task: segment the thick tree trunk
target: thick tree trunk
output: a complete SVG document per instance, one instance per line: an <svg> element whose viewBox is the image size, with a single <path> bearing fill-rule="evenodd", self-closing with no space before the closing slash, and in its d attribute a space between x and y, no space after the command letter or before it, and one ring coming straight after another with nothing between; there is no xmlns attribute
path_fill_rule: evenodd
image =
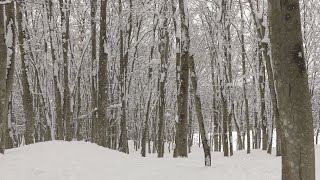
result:
<svg viewBox="0 0 320 180"><path fill-rule="evenodd" d="M0 114L0 123L1 127L0 134L0 141L1 145L0 150L1 152L1 149L8 149L13 147L13 141L12 137L10 137L9 131L10 127L8 123L9 118L9 104L10 98L12 94L12 89L14 80L15 64L15 53L16 55L15 46L16 38L15 17L15 7L14 2L12 2L7 4L5 9L6 17L6 31L7 37L5 38L12 38L9 40L7 39L8 44L6 44L7 48L7 54L5 53L2 55L8 59L9 59L10 63L5 66L6 68L6 80L6 97L3 111L8 113L3 114L5 115L2 122L1 113ZM2 108L1 104L0 108Z"/></svg>
<svg viewBox="0 0 320 180"><path fill-rule="evenodd" d="M313 124L311 102L311 97L309 92L307 71L304 57L300 13L299 0L269 0L268 2L271 38L274 73L276 81L276 86L280 116L282 141L281 145L282 153L282 180L315 180L315 161Z"/></svg>
<svg viewBox="0 0 320 180"><path fill-rule="evenodd" d="M197 81L197 77L195 69L195 65L194 60L192 55L189 59L189 66L191 75L192 91L193 96L195 104L195 108L199 126L200 134L198 135L201 135L202 144L204 152L205 162L205 166L211 166L211 156L210 147L208 141L207 135L205 129L204 120L202 112L202 108L201 101L199 93L197 89L198 86Z"/></svg>

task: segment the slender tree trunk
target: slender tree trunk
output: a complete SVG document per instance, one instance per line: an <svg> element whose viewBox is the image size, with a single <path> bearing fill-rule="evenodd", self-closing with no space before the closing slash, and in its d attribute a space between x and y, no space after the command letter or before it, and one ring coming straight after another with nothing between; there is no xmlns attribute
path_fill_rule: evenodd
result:
<svg viewBox="0 0 320 180"><path fill-rule="evenodd" d="M128 141L127 132L127 113L126 115L127 107L126 94L127 90L126 88L126 84L127 74L126 76L127 70L128 56L128 52L129 48L125 54L124 44L125 45L124 39L124 35L123 31L122 22L120 21L119 34L120 34L120 45L119 49L120 55L120 74L121 104L121 112L120 131L119 148L118 148L120 152L129 153ZM120 19L121 21L122 17L122 2L123 1L119 0L119 13ZM131 37L127 37L128 42L129 44L130 38Z"/></svg>
<svg viewBox="0 0 320 180"><path fill-rule="evenodd" d="M265 108L266 108L265 99L265 68L262 61L262 56L259 55L259 82L260 100L261 106L260 110L261 120L262 138L262 150L267 150L268 144L268 143L267 124ZM258 49L262 49L261 47ZM260 55L260 52L259 53Z"/></svg>
<svg viewBox="0 0 320 180"><path fill-rule="evenodd" d="M262 42L262 40L265 36L266 31L266 27L261 23L263 23L263 19L259 18L254 9L254 4L253 6L252 0L249 0L251 11L252 14L254 18L255 24L262 48L261 48L264 58L266 62L266 69L268 77L268 83L271 97L273 113L274 113L275 122L276 130L276 156L281 156L281 136L280 131L281 133L281 127L280 123L279 114L277 95L275 90L275 86L274 75L271 63L271 57L269 53L267 52L272 48L270 48L268 43L266 42Z"/></svg>
<svg viewBox="0 0 320 180"><path fill-rule="evenodd" d="M201 101L199 93L197 89L198 85L197 84L197 77L195 69L195 65L194 60L192 55L189 59L189 66L191 75L192 91L193 96L195 103L195 108L199 126L200 134L198 134L202 136L201 141L202 139L202 144L204 152L205 162L205 166L211 166L211 156L210 147L208 141L207 135L205 129L204 120L202 112Z"/></svg>
<svg viewBox="0 0 320 180"><path fill-rule="evenodd" d="M222 138L223 148L224 156L227 157L229 156L228 137L228 115L227 104L227 100L221 86L220 94L221 92L222 108Z"/></svg>
<svg viewBox="0 0 320 180"><path fill-rule="evenodd" d="M103 0L101 1L100 20L100 31L99 52L99 59L98 80L98 122L96 125L97 136L96 134L98 146L99 145L105 147L107 146L106 131L106 127L108 119L107 115L108 109L107 105L108 101L108 85L107 80L108 76L107 67L108 60L107 47L107 37L106 33L107 29L106 25L106 21L107 9L106 11L107 5L107 0Z"/></svg>
<svg viewBox="0 0 320 180"><path fill-rule="evenodd" d="M244 36L242 32L241 38L242 46L241 44L242 54L242 66L243 84L243 93L245 104L245 118L246 122L247 144L247 153L250 153L250 128L249 115L249 111L247 95L246 90L246 68L245 57L245 53ZM242 29L244 29L244 24L243 24L244 19L243 15L244 13L242 7L242 0L240 0L241 15L242 23Z"/></svg>
<svg viewBox="0 0 320 180"><path fill-rule="evenodd" d="M177 131L176 147L177 157L188 157L188 98L189 76L189 70L188 66L189 52L190 45L189 30L189 26L188 22L189 22L187 11L188 11L187 7L187 2L183 0L179 0L179 12L180 16L181 34L181 53L180 66L177 68L180 69L178 77L179 82L178 101L178 121L176 129Z"/></svg>
<svg viewBox="0 0 320 180"><path fill-rule="evenodd" d="M97 81L97 67L96 69L97 63L97 41L96 22L97 4L97 0L92 0L90 1L91 9L90 13L91 17L91 37L92 35L91 44L91 60L92 62L91 67L92 71L91 82L91 96L92 100L91 105L91 142L93 142L97 143L96 139L97 129L97 115L98 117L97 110L97 96L98 92Z"/></svg>
<svg viewBox="0 0 320 180"><path fill-rule="evenodd" d="M278 97L278 105L280 114L282 143L281 141L282 157L282 180L315 180L315 162L313 124L311 102L311 98L308 85L308 79L306 65L304 58L300 11L299 0L269 0L268 9L270 24L271 39L274 74L277 80L275 84Z"/></svg>
<svg viewBox="0 0 320 180"><path fill-rule="evenodd" d="M160 74L159 89L159 114L158 135L158 157L163 157L164 155L164 128L165 130L164 124L165 118L164 120L165 110L165 87L167 76L168 59L169 53L169 33L167 27L168 29L168 19L166 18L167 8L166 2L161 13L164 18L164 19L160 21L164 24L161 24L159 34L160 32L160 42L159 47L161 63L160 64L160 69L159 76Z"/></svg>
<svg viewBox="0 0 320 180"><path fill-rule="evenodd" d="M1 56L0 57L0 113L1 133L0 140L1 142L0 151L3 155L5 148L5 142L6 136L5 131L6 127L7 129L5 121L7 121L6 116L7 112L6 95L6 88L7 68L6 70L7 64L7 50L6 39L5 34L6 36L5 24L5 20L3 16L1 16L0 21L0 52ZM0 14L4 15L4 7L7 5L1 4L0 5Z"/></svg>
<svg viewBox="0 0 320 180"><path fill-rule="evenodd" d="M157 26L157 22L155 22L156 16L155 14L153 17L153 31L152 38L153 42L150 51L149 63L148 72L148 93L149 93L147 101L146 112L145 120L142 135L142 140L141 144L142 148L141 149L141 153L142 157L146 157L146 145L148 139L148 150L150 154L151 152L150 142L149 131L150 108L152 93L152 88L151 90L152 83L151 85L152 77L152 68L150 65L150 63L153 59L154 53L155 35Z"/></svg>
<svg viewBox="0 0 320 180"><path fill-rule="evenodd" d="M25 143L28 144L26 145L34 143L35 125L33 106L33 97L30 91L30 86L28 81L27 72L28 67L26 67L26 58L25 45L24 43L26 38L25 34L24 27L22 27L22 20L23 22L22 12L21 7L22 9L22 4L18 2L17 3L17 10L18 34L19 48L20 52L21 66L22 71L21 72L21 79L23 95L22 98L23 102L24 112L26 120L26 122Z"/></svg>
<svg viewBox="0 0 320 180"><path fill-rule="evenodd" d="M67 141L71 141L73 137L74 132L73 131L72 122L73 124L71 105L71 94L69 84L69 60L68 56L69 52L69 36L70 32L69 25L69 17L70 12L69 7L70 3L69 0L59 0L61 19L60 19L62 35L63 60L63 70L64 74L63 78L64 82L63 111L63 118L65 125L65 138Z"/></svg>
<svg viewBox="0 0 320 180"><path fill-rule="evenodd" d="M212 80L213 94L213 102L212 106L213 110L213 134L214 132L213 137L214 151L217 152L219 151L218 146L218 141L219 137L218 132L219 125L218 121L217 108L216 102L217 96L216 79L214 66L216 65L215 59L214 55L211 55L211 76Z"/></svg>
<svg viewBox="0 0 320 180"><path fill-rule="evenodd" d="M237 136L237 150L242 150L243 148L242 143L242 139L240 127L236 119L236 116L234 116L234 123L236 128ZM235 110L233 107L234 111L235 111ZM238 109L238 104L237 107Z"/></svg>
<svg viewBox="0 0 320 180"><path fill-rule="evenodd" d="M56 125L55 123L56 135L56 139L61 140L65 139L63 134L64 129L62 115L62 109L61 104L62 106L61 98L61 94L60 90L58 86L58 81L60 72L55 50L53 42L54 32L54 28L53 24L54 24L53 16L53 12L52 7L53 9L53 4L51 0L47 0L48 4L47 8L48 14L47 13L48 21L48 26L50 33L49 37L50 45L50 51L53 67L53 84L55 104L55 119Z"/></svg>

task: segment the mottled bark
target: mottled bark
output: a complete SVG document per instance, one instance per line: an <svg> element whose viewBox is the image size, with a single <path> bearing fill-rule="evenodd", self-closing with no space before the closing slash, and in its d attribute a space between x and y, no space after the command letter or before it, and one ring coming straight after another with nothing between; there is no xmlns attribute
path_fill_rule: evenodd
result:
<svg viewBox="0 0 320 180"><path fill-rule="evenodd" d="M268 9L270 25L272 52L275 81L281 125L281 132L282 140L281 144L282 154L282 180L315 180L315 161L313 124L311 104L311 97L308 84L308 78L304 56L303 44L301 28L301 22L299 0L269 0Z"/></svg>
<svg viewBox="0 0 320 180"><path fill-rule="evenodd" d="M8 113L5 113L4 121L3 121L0 135L3 135L0 138L1 147L0 150L1 152L1 149L8 149L13 147L13 140L9 133L10 129L10 127L8 123L9 118L9 110L10 98L12 93L12 89L14 80L15 64L15 57L16 52L15 47L16 36L15 19L15 7L14 2L12 2L7 4L5 9L6 19L6 39L8 43L7 44L7 58L10 62L10 64L7 64L6 69L6 93L5 106L3 111ZM0 123L1 125L1 121L0 119ZM6 54L2 55L5 56Z"/></svg>

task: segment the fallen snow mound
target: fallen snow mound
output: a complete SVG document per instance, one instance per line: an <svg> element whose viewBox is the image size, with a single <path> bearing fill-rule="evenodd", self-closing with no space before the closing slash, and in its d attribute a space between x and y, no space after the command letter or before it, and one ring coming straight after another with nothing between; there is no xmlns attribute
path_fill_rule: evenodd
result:
<svg viewBox="0 0 320 180"><path fill-rule="evenodd" d="M157 159L153 154L146 158L139 157L139 153L137 152L128 155L104 148L91 143L81 142L67 142L56 141L52 142L39 143L19 148L6 151L6 155L0 156L0 180L109 180L193 180L197 179L206 180L212 179L227 180L280 180L280 158L268 155L266 152L258 151L254 151L248 156L244 151L236 152L234 156L229 158L224 158L221 153L214 153L212 159L213 166L208 168L204 167L203 160L202 150L198 148L194 148L189 158L179 159L173 159L172 154L168 154L164 159Z"/></svg>

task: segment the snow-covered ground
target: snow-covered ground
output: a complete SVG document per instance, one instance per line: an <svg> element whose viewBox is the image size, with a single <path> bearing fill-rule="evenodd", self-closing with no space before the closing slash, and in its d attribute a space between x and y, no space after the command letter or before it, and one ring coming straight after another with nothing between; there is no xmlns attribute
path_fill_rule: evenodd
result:
<svg viewBox="0 0 320 180"><path fill-rule="evenodd" d="M269 155L265 152L259 150L255 150L248 156L245 151L236 151L234 156L226 158L220 153L214 153L212 159L212 167L204 167L202 148L201 149L195 145L189 158L179 159L172 158L172 154L166 154L165 159L159 159L154 155L149 155L145 158L140 157L139 152L134 152L131 145L131 154L127 155L101 147L91 143L81 142L67 142L55 141L26 146L15 149L8 150L5 155L0 156L0 180L110 180L193 180L197 179L206 180L212 179L227 180L281 180L281 158ZM316 147L317 159L317 177L320 180L320 148Z"/></svg>

